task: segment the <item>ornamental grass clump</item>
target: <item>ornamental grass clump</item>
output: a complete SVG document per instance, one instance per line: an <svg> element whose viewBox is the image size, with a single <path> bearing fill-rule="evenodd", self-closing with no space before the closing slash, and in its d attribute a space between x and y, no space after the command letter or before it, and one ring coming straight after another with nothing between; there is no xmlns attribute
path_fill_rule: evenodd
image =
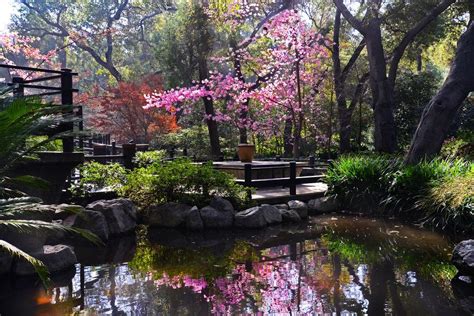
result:
<svg viewBox="0 0 474 316"><path fill-rule="evenodd" d="M392 160L386 157L342 156L329 168L326 178L329 186L329 190L345 203L350 204L357 201L360 208L369 207L374 205L378 205L380 200L386 198L387 190L389 186L393 172L400 163L398 160Z"/></svg>
<svg viewBox="0 0 474 316"><path fill-rule="evenodd" d="M420 207L419 200L424 198L436 184L444 179L460 176L468 170L469 164L462 159L450 160L436 159L432 161L424 161L415 165L404 165L400 164L398 169L393 172L390 176L391 181L388 187L387 197L384 199L383 203L389 206L390 209L396 212L402 212L406 216L412 217L416 218L422 216Z"/></svg>
<svg viewBox="0 0 474 316"><path fill-rule="evenodd" d="M461 159L438 159L422 162L416 165L406 165L396 158L364 156L344 156L334 163L328 170L327 177L330 192L337 195L347 208L357 211L367 211L387 216L396 215L403 219L442 228L454 228L468 232L474 230L474 164Z"/></svg>
<svg viewBox="0 0 474 316"><path fill-rule="evenodd" d="M423 221L434 226L443 228L447 226L452 226L462 231L474 231L474 165L471 164L470 170L463 175L453 176L444 179L435 184L430 189L426 196L420 199L418 203L419 207L424 210L424 216Z"/></svg>

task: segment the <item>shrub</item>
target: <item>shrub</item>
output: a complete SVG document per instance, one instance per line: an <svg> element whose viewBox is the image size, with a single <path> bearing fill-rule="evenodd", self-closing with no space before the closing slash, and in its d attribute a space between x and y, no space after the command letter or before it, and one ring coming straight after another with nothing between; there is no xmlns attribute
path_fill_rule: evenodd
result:
<svg viewBox="0 0 474 316"><path fill-rule="evenodd" d="M460 135L454 139L454 137L447 139L444 143L441 151L441 155L445 158L449 159L462 158L469 160L474 160L474 132L466 132L464 133L459 133Z"/></svg>
<svg viewBox="0 0 474 316"><path fill-rule="evenodd" d="M422 197L419 202L419 206L425 211L425 215L424 222L428 223L434 226L441 227L445 227L454 224L459 230L474 231L474 166L471 165L470 170L463 175L453 176L444 179L431 187L426 196Z"/></svg>
<svg viewBox="0 0 474 316"><path fill-rule="evenodd" d="M146 167L156 162L160 162L164 159L166 158L166 151L162 150L159 150L155 151L137 152L135 157L134 162L137 167Z"/></svg>
<svg viewBox="0 0 474 316"><path fill-rule="evenodd" d="M355 210L359 210L364 207L368 207L380 212L384 215L403 214L403 218L440 227L461 227L467 230L472 230L474 217L473 207L474 193L474 164L461 159L451 160L445 160L439 159L414 165L403 165L400 159L390 159L386 157L356 156L344 156L337 161L328 169L327 178L330 192L338 195L346 206Z"/></svg>
<svg viewBox="0 0 474 316"><path fill-rule="evenodd" d="M90 192L96 191L102 189L118 190L125 182L127 173L124 167L117 163L103 164L96 162L87 162L78 168L81 175L81 178L78 183L72 185L69 190L75 196L80 197L84 197Z"/></svg>
<svg viewBox="0 0 474 316"><path fill-rule="evenodd" d="M346 203L350 203L355 200L364 201L364 207L376 205L385 197L390 181L390 176L395 168L399 164L399 160L391 160L386 157L342 156L329 168L326 178L331 192L335 194Z"/></svg>
<svg viewBox="0 0 474 316"><path fill-rule="evenodd" d="M246 203L246 189L242 186L236 184L233 177L226 173L215 170L210 163L199 165L185 159L180 159L169 162L156 162L146 167L138 168L130 172L125 183L119 190L119 194L129 198L142 207L145 207L152 204L160 204L168 202L178 202L201 206L207 203L214 196L220 196L231 200L235 206L240 206Z"/></svg>
<svg viewBox="0 0 474 316"><path fill-rule="evenodd" d="M468 164L462 160L448 160L437 159L427 162L422 162L416 165L400 165L399 168L390 175L391 182L388 188L387 197L383 202L388 205L393 209L399 212L409 212L408 216L420 216L414 212L420 209L417 201L426 196L436 181L450 177L458 176L467 171Z"/></svg>

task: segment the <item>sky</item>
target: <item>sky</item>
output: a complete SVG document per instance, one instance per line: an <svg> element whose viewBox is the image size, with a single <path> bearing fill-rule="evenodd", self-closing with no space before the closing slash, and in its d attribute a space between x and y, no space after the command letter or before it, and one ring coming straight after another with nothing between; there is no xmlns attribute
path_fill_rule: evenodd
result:
<svg viewBox="0 0 474 316"><path fill-rule="evenodd" d="M14 12L15 11L15 7L14 0L0 0L0 33L3 33L7 31L7 27L10 21L10 17Z"/></svg>

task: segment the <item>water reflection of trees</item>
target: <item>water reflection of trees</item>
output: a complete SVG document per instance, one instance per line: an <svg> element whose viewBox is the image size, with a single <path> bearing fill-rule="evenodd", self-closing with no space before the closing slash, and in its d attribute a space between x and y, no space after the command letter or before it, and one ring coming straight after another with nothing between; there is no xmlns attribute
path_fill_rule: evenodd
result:
<svg viewBox="0 0 474 316"><path fill-rule="evenodd" d="M116 315L133 313L173 315L177 314L242 313L253 313L314 314L321 313L382 315L388 313L399 315L424 313L429 314L451 314L459 307L453 306L452 287L444 285L452 276L452 268L446 261L446 251L440 251L438 246L446 247L446 243L429 236L430 243L417 240L407 243L405 236L413 232L401 230L394 235L393 228L376 229L375 233L361 229L351 230L340 221L337 228L332 226L316 236L304 234L287 238L287 244L280 242L286 239L278 235L279 245L269 247L238 240L225 247L196 247L180 248L151 244L146 238L140 241L131 263L100 266L80 266L71 284L50 290L51 302L63 304L70 301L70 311L81 310L92 312L111 312Z"/></svg>

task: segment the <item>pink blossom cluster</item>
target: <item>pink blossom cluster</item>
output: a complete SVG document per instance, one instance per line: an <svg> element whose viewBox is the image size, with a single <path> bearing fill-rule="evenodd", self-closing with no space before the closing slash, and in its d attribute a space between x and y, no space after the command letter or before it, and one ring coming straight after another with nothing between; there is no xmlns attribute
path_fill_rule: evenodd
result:
<svg viewBox="0 0 474 316"><path fill-rule="evenodd" d="M196 106L203 97L215 102L216 112L214 117L204 116L204 119L232 123L238 127L246 127L258 133L274 133L285 120L291 119L315 104L320 87L325 79L324 62L329 56L325 45L330 44L327 40L310 28L302 18L299 13L293 10L285 10L268 21L264 26L258 36L251 38L251 44L232 48L223 56L217 56L213 59L220 69L233 69L227 73L211 71L208 78L189 87L179 87L167 91L146 96L147 104L145 108L161 108L170 113L180 113L189 114L197 110ZM240 68L235 68L236 60L240 64ZM299 72L296 71L296 64L299 68ZM242 112L250 114L242 116ZM222 66L228 63L228 67Z"/></svg>

